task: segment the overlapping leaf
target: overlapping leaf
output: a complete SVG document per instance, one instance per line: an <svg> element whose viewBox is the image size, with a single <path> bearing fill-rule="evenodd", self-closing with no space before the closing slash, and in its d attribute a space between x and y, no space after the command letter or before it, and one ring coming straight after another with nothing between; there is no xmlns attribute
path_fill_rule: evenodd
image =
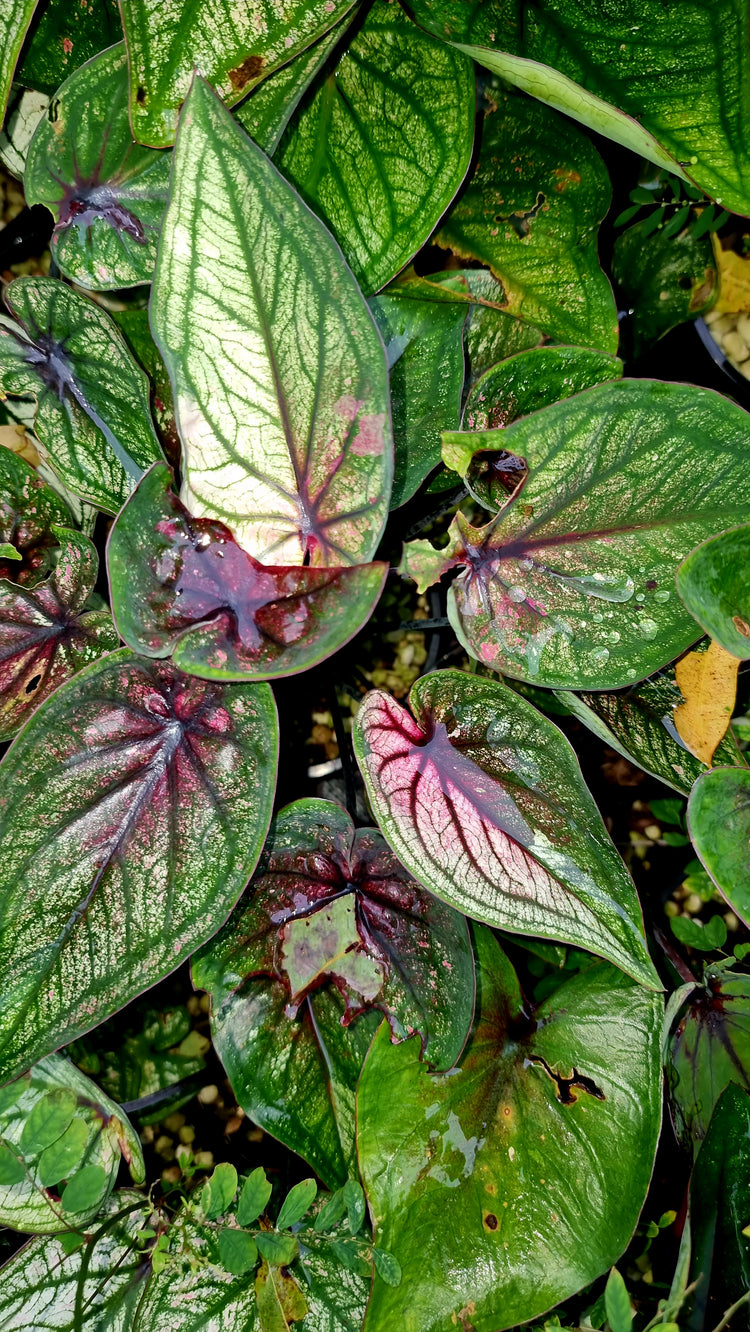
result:
<svg viewBox="0 0 750 1332"><path fill-rule="evenodd" d="M365 1332L450 1332L460 1324L489 1332L535 1317L604 1272L628 1244L648 1187L660 1125L661 1080L658 1044L660 1002L610 967L599 963L566 983L530 1015L524 1004L514 972L489 931L479 930L480 1004L477 1022L459 1069L448 1076L429 1074L414 1040L393 1047L380 1030L363 1069L357 1100L358 1152L374 1222L375 1242L395 1255L404 1277L395 1289L376 1276L365 1322Z"/></svg>
<svg viewBox="0 0 750 1332"><path fill-rule="evenodd" d="M473 66L466 57L430 37L410 22L398 5L376 0L344 55L292 120L276 155L280 167L330 227L365 292L377 291L411 259L433 230L459 189L468 168L473 145L475 108Z"/></svg>
<svg viewBox="0 0 750 1332"><path fill-rule="evenodd" d="M24 1076L0 1089L0 1222L19 1230L32 1233L55 1233L76 1225L84 1225L103 1207L115 1181L122 1156L127 1161L136 1184L144 1182L145 1170L140 1140L120 1108L70 1062L58 1055L49 1055ZM100 1195L83 1211L72 1214L66 1209L63 1186L83 1169L93 1168L101 1173Z"/></svg>
<svg viewBox="0 0 750 1332"><path fill-rule="evenodd" d="M0 316L0 388L4 394L33 395L36 399L35 429L56 473L75 494L112 513L118 510L145 469L162 456L150 419L147 378L133 360L111 319L104 311L57 279L22 277L9 284L5 300L18 322Z"/></svg>
<svg viewBox="0 0 750 1332"><path fill-rule="evenodd" d="M23 42L37 4L37 0L15 0L12 5L4 5L0 19L0 125L4 117L16 65Z"/></svg>
<svg viewBox="0 0 750 1332"><path fill-rule="evenodd" d="M355 721L354 744L372 807L382 831L404 865L430 891L472 917L512 932L562 940L605 957L647 986L660 986L647 952L636 894L626 869L607 836L569 744L555 726L515 692L491 680L444 669L419 679L408 696L414 717L387 694L375 690L366 696Z"/></svg>
<svg viewBox="0 0 750 1332"><path fill-rule="evenodd" d="M98 559L94 546L80 533L55 527L53 531L60 543L54 568L45 581L31 588L0 580L0 741L9 739L45 698L62 683L105 652L117 649L119 638L106 607L89 604L97 575Z"/></svg>
<svg viewBox="0 0 750 1332"><path fill-rule="evenodd" d="M451 564L464 567L449 591L448 610L458 636L474 657L505 674L549 686L565 688L619 688L646 677L682 653L697 638L695 623L673 590L677 564L698 541L750 517L750 483L745 463L750 418L733 403L709 391L685 385L632 380L593 388L496 431L485 431L473 437L478 450L501 449L526 460L530 476L498 516L482 528L472 528L460 516L453 530L454 547L434 554L432 575L428 542L407 547L406 571L419 556L423 586ZM458 450L468 457L466 437L445 435L449 458Z"/></svg>
<svg viewBox="0 0 750 1332"><path fill-rule="evenodd" d="M6 448L0 447L0 545L13 547L21 559L0 558L0 578L12 580L22 586L33 587L47 576L52 566L52 550L58 543L54 527L70 527L71 515L65 503L58 494L45 484L40 475L23 459Z"/></svg>
<svg viewBox="0 0 750 1332"><path fill-rule="evenodd" d="M125 643L148 656L173 656L175 665L191 674L218 679L270 678L308 669L340 648L368 619L382 591L388 566L382 563L334 569L264 567L237 545L229 529L214 520L193 519L170 489L171 475L167 466L158 463L146 475L118 517L109 537L107 558L114 615Z"/></svg>
<svg viewBox="0 0 750 1332"><path fill-rule="evenodd" d="M622 306L630 312L633 356L640 356L657 340L679 324L703 314L715 300L718 278L709 235L696 236L693 228L686 227L677 235L665 235L663 230L654 231L650 218L627 229L618 237L613 250L612 271Z"/></svg>
<svg viewBox="0 0 750 1332"><path fill-rule="evenodd" d="M701 776L692 788L688 805L688 829L696 851L703 865L731 907L746 923L750 923L750 876L748 872L750 861L750 771L746 768L728 768L716 767Z"/></svg>
<svg viewBox="0 0 750 1332"><path fill-rule="evenodd" d="M378 833L370 829L355 831L347 813L327 801L307 800L290 805L276 820L253 883L253 897L193 962L193 981L211 992L215 1043L241 1104L260 1124L303 1155L328 1183L342 1182L353 1147L353 1096L362 1061L377 1024L374 1009L387 1015L394 1038L420 1033L430 1065L449 1068L461 1053L472 1020L474 996L473 962L464 919L426 894L404 870Z"/></svg>
<svg viewBox="0 0 750 1332"><path fill-rule="evenodd" d="M179 110L188 92L195 69L199 69L229 106L241 100L257 83L329 31L352 6L352 0L294 0L282 11L270 0L254 0L240 9L230 0L196 0L187 12L181 0L121 0L121 13L129 53L131 121L138 142L161 148L174 142Z"/></svg>
<svg viewBox="0 0 750 1332"><path fill-rule="evenodd" d="M675 1131L685 1147L697 1149L705 1137L713 1111L725 1087L732 1081L750 1092L750 977L739 973L721 972L709 968L703 982L687 996L669 1037L667 1073Z"/></svg>
<svg viewBox="0 0 750 1332"><path fill-rule="evenodd" d="M121 40L122 30L117 0L91 0L86 4L70 4L69 0L44 0L36 9L30 33L16 75L17 80L26 86L51 96L74 70L104 49Z"/></svg>
<svg viewBox="0 0 750 1332"><path fill-rule="evenodd" d="M723 532L690 553L677 572L677 586L680 597L692 615L724 650L741 659L750 656L750 597L748 593L748 573L750 569L750 525Z"/></svg>
<svg viewBox="0 0 750 1332"><path fill-rule="evenodd" d="M151 1003L146 1000L128 1006L127 1017L117 1016L67 1047L67 1052L83 1072L95 1077L100 1086L120 1104L154 1096L158 1092L166 1092L162 1097L155 1097L154 1105L140 1111L140 1124L148 1123L167 1114L165 1107L169 1102L168 1088L201 1072L206 1062L199 1051L204 1039L193 1029L190 1013L181 1005L156 1011ZM175 1088L176 1095L184 1094L184 1087Z"/></svg>
<svg viewBox="0 0 750 1332"><path fill-rule="evenodd" d="M41 120L29 150L24 181L28 205L46 204L56 221L50 249L62 272L80 285L97 289L118 289L150 281L156 257L156 247L168 191L171 156L134 144L128 116L128 71L126 47L121 43L102 52L71 75L57 92L50 114Z"/></svg>
<svg viewBox="0 0 750 1332"><path fill-rule="evenodd" d="M256 863L270 818L277 751L275 706L267 684L223 686L201 682L122 650L95 663L56 692L34 715L3 760L0 814L0 884L2 888L0 1075L7 1077L106 1018L175 967L220 927Z"/></svg>
<svg viewBox="0 0 750 1332"><path fill-rule="evenodd" d="M266 563L337 565L367 562L375 551L386 517L393 468L385 356L371 316L332 238L229 115L201 79L196 79L184 107L174 159L171 200L166 216L151 301L152 324L174 386L178 424L184 447L183 502L194 515L220 518L249 553Z"/></svg>
<svg viewBox="0 0 750 1332"><path fill-rule="evenodd" d="M734 1302L750 1288L750 1236L746 1232L747 1199L750 1192L750 1095L737 1085L730 1084L724 1090L716 1106L708 1132L695 1164L690 1185L690 1206L692 1250L691 1281L696 1283L690 1309L681 1316L680 1325L691 1332L717 1325Z"/></svg>
<svg viewBox="0 0 750 1332"><path fill-rule="evenodd" d="M498 86L487 92L479 159L475 173L438 233L438 242L466 259L477 259L488 265L504 289L506 310L538 326L555 339L615 353L618 339L616 310L610 284L598 264L597 229L609 205L610 187L605 167L590 141L575 127L544 106Z"/></svg>

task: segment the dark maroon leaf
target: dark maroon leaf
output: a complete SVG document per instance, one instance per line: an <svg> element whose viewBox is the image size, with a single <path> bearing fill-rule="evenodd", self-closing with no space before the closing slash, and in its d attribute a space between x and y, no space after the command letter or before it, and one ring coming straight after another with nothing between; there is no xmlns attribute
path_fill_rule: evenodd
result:
<svg viewBox="0 0 750 1332"><path fill-rule="evenodd" d="M750 1093L750 976L708 967L702 983L686 997L669 1041L666 1070L675 1130L684 1146L698 1148L705 1137L714 1108L725 1087L733 1081Z"/></svg>
<svg viewBox="0 0 750 1332"><path fill-rule="evenodd" d="M21 561L0 559L0 578L8 579L26 586L32 586L43 579L50 570L49 553L58 542L52 530L54 524L67 528L71 522L71 515L64 501L49 487L29 464L6 447L0 447L0 544L13 546L22 557Z"/></svg>

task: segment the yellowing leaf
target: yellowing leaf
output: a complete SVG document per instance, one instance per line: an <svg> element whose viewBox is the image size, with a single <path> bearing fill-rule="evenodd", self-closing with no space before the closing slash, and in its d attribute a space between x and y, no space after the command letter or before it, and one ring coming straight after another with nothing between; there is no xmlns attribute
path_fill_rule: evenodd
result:
<svg viewBox="0 0 750 1332"><path fill-rule="evenodd" d="M742 257L732 250L723 250L720 242L714 234L712 238L719 279L719 296L713 308L716 313L732 313L750 310L750 256Z"/></svg>
<svg viewBox="0 0 750 1332"><path fill-rule="evenodd" d="M675 673L684 701L674 711L674 724L685 745L693 755L710 767L715 750L727 730L734 706L739 661L712 640L706 652L692 651L676 664Z"/></svg>
<svg viewBox="0 0 750 1332"><path fill-rule="evenodd" d="M281 1268L272 1266L263 1260L256 1276L255 1287L258 1317L263 1332L287 1332L293 1323L301 1322L306 1316L308 1309L304 1294L293 1277L285 1274Z"/></svg>

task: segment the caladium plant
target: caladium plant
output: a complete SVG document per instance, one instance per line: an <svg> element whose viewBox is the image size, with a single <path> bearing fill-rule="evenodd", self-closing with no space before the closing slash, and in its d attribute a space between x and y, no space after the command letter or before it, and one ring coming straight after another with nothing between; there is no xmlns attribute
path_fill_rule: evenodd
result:
<svg viewBox="0 0 750 1332"><path fill-rule="evenodd" d="M643 1328L723 1329L743 1306L750 1277L744 1196L750 1074L747 705L750 416L691 363L684 383L643 377L631 355L649 346L658 376L661 336L710 309L739 320L749 196L745 126L750 95L746 7L729 0L673 6L434 0L193 1L23 0L0 8L0 107L12 106L0 151L30 207L5 229L0 344L0 1220L2 1328L113 1332L235 1332L494 1332L527 1322L632 1332L631 1292ZM676 1195L655 1167L664 1066L683 1168ZM682 1233L677 1269L652 1278L650 1240L673 1223Z"/></svg>

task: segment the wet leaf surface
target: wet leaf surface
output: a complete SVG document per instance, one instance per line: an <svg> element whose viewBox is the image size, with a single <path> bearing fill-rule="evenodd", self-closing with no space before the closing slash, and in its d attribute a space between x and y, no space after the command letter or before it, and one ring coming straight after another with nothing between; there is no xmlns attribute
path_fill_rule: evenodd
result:
<svg viewBox="0 0 750 1332"><path fill-rule="evenodd" d="M117 0L88 0L87 4L70 5L69 0L44 0L35 11L32 25L16 75L17 80L27 87L39 90L51 96L75 69L123 37Z"/></svg>
<svg viewBox="0 0 750 1332"><path fill-rule="evenodd" d="M699 778L692 789L688 806L688 829L696 851L705 868L731 907L746 923L750 922L750 878L748 874L748 864L750 857L750 770L744 769L716 768Z"/></svg>
<svg viewBox="0 0 750 1332"><path fill-rule="evenodd" d="M37 4L37 0L19 0L11 6L4 6L0 22L0 100L0 123L4 117L16 65L22 45Z"/></svg>
<svg viewBox="0 0 750 1332"><path fill-rule="evenodd" d="M750 526L735 528L705 542L690 553L677 571L677 590L688 610L725 651L740 659L750 657L750 598L748 594L748 570L750 566Z"/></svg>
<svg viewBox="0 0 750 1332"><path fill-rule="evenodd" d="M675 327L704 313L713 303L719 283L709 235L695 237L693 228L686 227L676 235L665 236L662 231L645 230L648 219L628 228L618 237L614 248L612 264L613 279L619 291L622 308L632 312L631 323L634 356L640 356L656 341Z"/></svg>

